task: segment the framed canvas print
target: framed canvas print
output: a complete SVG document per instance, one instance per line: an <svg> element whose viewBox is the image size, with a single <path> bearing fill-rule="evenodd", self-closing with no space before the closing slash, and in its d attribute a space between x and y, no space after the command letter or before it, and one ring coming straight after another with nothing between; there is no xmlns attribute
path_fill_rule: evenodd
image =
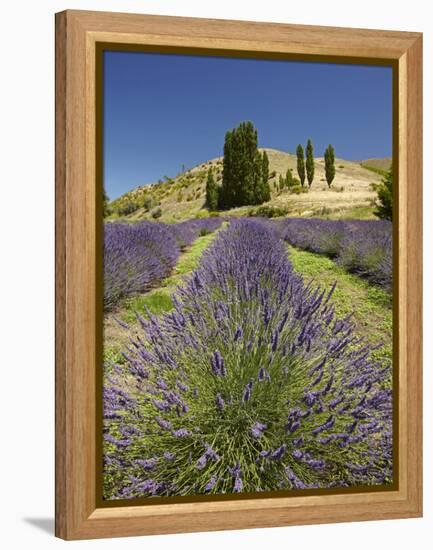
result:
<svg viewBox="0 0 433 550"><path fill-rule="evenodd" d="M56 14L56 535L65 539L74 539L421 516L422 511L421 444L422 35L415 33L301 26L78 11Z"/></svg>

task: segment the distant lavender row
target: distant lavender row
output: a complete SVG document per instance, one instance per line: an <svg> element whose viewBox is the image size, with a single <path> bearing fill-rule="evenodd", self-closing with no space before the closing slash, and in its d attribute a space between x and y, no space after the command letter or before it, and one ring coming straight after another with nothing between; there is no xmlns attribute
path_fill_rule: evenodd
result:
<svg viewBox="0 0 433 550"><path fill-rule="evenodd" d="M291 267L284 244L269 223L249 220L233 220L204 254L200 265L185 287L174 293L174 311L159 318L141 319L142 333L130 343L124 354L125 364L112 367L106 377L104 392L104 498L113 499L210 493L247 492L386 484L392 480L392 422L391 365L376 363L367 344L357 338L350 320L336 318L332 301L333 288L324 290L305 285Z"/></svg>
<svg viewBox="0 0 433 550"><path fill-rule="evenodd" d="M355 273L366 278L371 282L389 288L392 284L392 223L387 221L364 221L358 220L342 221L335 221L316 219L289 219L276 223L281 225L280 229L283 238L292 245L306 250L326 255L332 258L350 272Z"/></svg>
<svg viewBox="0 0 433 550"><path fill-rule="evenodd" d="M192 244L198 236L203 235L207 233L211 233L220 227L223 220L223 218L217 217L210 217L212 218L194 219L166 226L169 227L175 237L178 244L181 249Z"/></svg>
<svg viewBox="0 0 433 550"><path fill-rule="evenodd" d="M217 218L207 218L199 220L192 220L178 224L167 224L144 221L136 225L113 223L105 223L104 234L104 308L108 310L113 308L122 297L130 295L134 293L146 291L166 277L174 266L182 249L191 244L201 233L215 231L221 224L221 220Z"/></svg>

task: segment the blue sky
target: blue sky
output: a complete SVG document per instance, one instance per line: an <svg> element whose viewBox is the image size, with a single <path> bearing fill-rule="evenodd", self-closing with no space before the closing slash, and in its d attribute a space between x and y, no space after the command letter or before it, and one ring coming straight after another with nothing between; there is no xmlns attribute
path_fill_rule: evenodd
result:
<svg viewBox="0 0 433 550"><path fill-rule="evenodd" d="M183 165L188 168L222 154L225 132L245 120L252 120L258 130L260 146L294 152L298 143L305 145L308 138L312 138L315 156L321 156L328 144L332 143L338 157L353 160L392 155L392 69L387 67L355 66L334 64L155 54L135 52L104 52L104 184L110 200L137 186L156 181L165 176L173 177L181 171Z"/></svg>

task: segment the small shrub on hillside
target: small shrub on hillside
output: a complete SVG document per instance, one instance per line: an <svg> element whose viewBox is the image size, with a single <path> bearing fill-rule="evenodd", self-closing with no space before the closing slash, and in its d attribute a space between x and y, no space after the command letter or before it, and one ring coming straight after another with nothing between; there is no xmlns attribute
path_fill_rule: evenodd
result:
<svg viewBox="0 0 433 550"><path fill-rule="evenodd" d="M289 209L287 207L283 207L264 205L248 211L248 217L259 217L272 218L285 216L289 213Z"/></svg>
<svg viewBox="0 0 433 550"><path fill-rule="evenodd" d="M299 185L295 186L290 187L290 194L294 194L298 195L301 194L308 193L308 188L304 187L302 187Z"/></svg>
<svg viewBox="0 0 433 550"><path fill-rule="evenodd" d="M161 217L162 215L162 211L160 207L156 207L151 213L151 215L153 219L157 219Z"/></svg>
<svg viewBox="0 0 433 550"><path fill-rule="evenodd" d="M392 188L393 180L392 172L391 170L384 175L381 183L372 185L373 189L377 191L378 197L378 202L376 211L374 212L376 216L381 219L388 220L392 220L393 198Z"/></svg>
<svg viewBox="0 0 433 550"><path fill-rule="evenodd" d="M117 211L120 216L125 216L130 214L136 211L139 207L139 206L136 202L132 201L128 201L118 206Z"/></svg>

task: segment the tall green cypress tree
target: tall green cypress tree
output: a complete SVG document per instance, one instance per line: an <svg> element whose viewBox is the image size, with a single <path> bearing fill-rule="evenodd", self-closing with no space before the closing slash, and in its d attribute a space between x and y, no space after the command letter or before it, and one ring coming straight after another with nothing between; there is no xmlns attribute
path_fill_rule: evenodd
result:
<svg viewBox="0 0 433 550"><path fill-rule="evenodd" d="M334 149L332 145L328 145L325 151L324 157L325 163L325 176L329 189L335 176L335 156Z"/></svg>
<svg viewBox="0 0 433 550"><path fill-rule="evenodd" d="M234 192L232 184L233 178L233 167L234 163L233 154L234 144L233 146L234 131L227 131L225 136L224 149L223 163L222 186L219 195L218 207L222 209L230 208L234 198Z"/></svg>
<svg viewBox="0 0 433 550"><path fill-rule="evenodd" d="M209 210L213 211L217 209L218 205L218 188L214 178L212 167L208 171L206 186L206 204Z"/></svg>
<svg viewBox="0 0 433 550"><path fill-rule="evenodd" d="M219 203L220 208L229 208L251 204L261 204L270 194L269 185L263 185L263 160L258 150L258 138L257 131L249 120L241 123L238 127L227 133L224 146L223 177Z"/></svg>
<svg viewBox="0 0 433 550"><path fill-rule="evenodd" d="M281 173L279 176L279 190L282 191L286 185L286 181L284 177L283 177Z"/></svg>
<svg viewBox="0 0 433 550"><path fill-rule="evenodd" d="M258 134L252 122L249 121L245 123L244 129L245 135L243 183L241 182L243 188L242 199L242 204L260 204L263 200L264 191L262 183L262 156L258 150Z"/></svg>
<svg viewBox="0 0 433 550"><path fill-rule="evenodd" d="M266 151L263 151L262 158L261 172L262 190L262 202L266 202L270 200L270 196L269 173L269 159Z"/></svg>
<svg viewBox="0 0 433 550"><path fill-rule="evenodd" d="M306 173L309 186L310 188L314 179L314 174L315 168L314 164L313 149L312 143L310 139L308 139L306 149Z"/></svg>
<svg viewBox="0 0 433 550"><path fill-rule="evenodd" d="M286 178L285 180L286 186L288 189L293 186L293 176L291 171L289 167L286 173Z"/></svg>
<svg viewBox="0 0 433 550"><path fill-rule="evenodd" d="M305 181L305 169L304 154L304 150L301 144L298 144L296 151L297 159L297 170L298 174L301 184L301 186L303 186Z"/></svg>
<svg viewBox="0 0 433 550"><path fill-rule="evenodd" d="M267 154L266 151L263 151L262 158L262 176L263 182L267 184L269 179L269 159Z"/></svg>

